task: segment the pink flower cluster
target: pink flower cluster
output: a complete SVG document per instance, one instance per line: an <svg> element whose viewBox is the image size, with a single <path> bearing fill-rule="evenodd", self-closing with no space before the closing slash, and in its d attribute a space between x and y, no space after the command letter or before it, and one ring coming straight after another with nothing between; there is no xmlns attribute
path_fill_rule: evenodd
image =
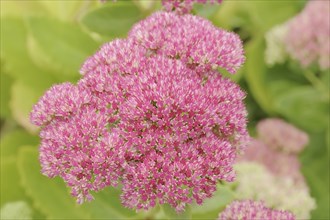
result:
<svg viewBox="0 0 330 220"><path fill-rule="evenodd" d="M190 12L192 10L194 2L195 3L200 3L204 4L208 2L209 2L212 4L214 4L216 2L220 3L223 1L221 0L162 0L162 3L165 11L171 12L172 11L176 12L178 14L186 14Z"/></svg>
<svg viewBox="0 0 330 220"><path fill-rule="evenodd" d="M50 177L61 176L71 189L72 195L78 198L79 203L93 198L91 192L101 190L109 186L122 185L122 202L127 207L137 209L147 209L155 206L157 202L161 204L168 203L178 211L182 211L187 203L195 201L200 204L216 190L217 180L233 181L235 175L232 166L239 150L243 149L249 137L246 128L246 111L243 101L245 94L236 84L223 77L217 71L210 69L207 65L217 65L234 70L244 61L241 43L236 35L219 30L203 19L188 15L184 17L164 12L154 14L134 27L127 39L115 40L106 44L95 54L86 61L81 70L83 76L76 86L68 83L53 86L35 105L31 114L31 122L42 127L40 135L42 139L40 150L40 158L43 174ZM209 58L209 63L199 59L197 55ZM205 34L205 27L208 31L209 37L196 38ZM196 62L192 64L188 62L192 56ZM166 21L173 28L170 33ZM193 31L187 30L195 25ZM217 43L211 46L209 41ZM180 56L170 56L178 53Z"/></svg>
<svg viewBox="0 0 330 220"><path fill-rule="evenodd" d="M251 141L243 156L240 160L244 160L255 161L263 164L272 172L277 175L290 177L300 183L304 183L304 178L300 170L301 165L297 156L298 153L302 151L304 147L308 144L309 139L307 134L290 124L281 119L275 118L261 120L257 125L257 130L258 138Z"/></svg>
<svg viewBox="0 0 330 220"><path fill-rule="evenodd" d="M281 119L275 118L270 118L262 120L258 123L257 128L258 135L259 139L263 141L266 145L273 149L288 153L293 153L295 154L301 152L308 143L309 139L307 134L290 124Z"/></svg>
<svg viewBox="0 0 330 220"><path fill-rule="evenodd" d="M234 201L230 204L228 205L224 211L219 214L219 216L218 220L239 220L237 219L244 220L280 220L295 220L295 216L291 213L288 211L276 210L266 207L264 203L260 201L244 200L240 200L242 201Z"/></svg>
<svg viewBox="0 0 330 220"><path fill-rule="evenodd" d="M303 11L298 15L288 22L288 32L285 41L286 47L289 53L292 57L300 62L302 66L306 67L314 63L318 63L321 69L325 70L330 67L330 58L329 60L330 52L330 6L329 1L324 1L310 0L307 4Z"/></svg>
<svg viewBox="0 0 330 220"><path fill-rule="evenodd" d="M215 27L211 22L200 17L188 14L182 16L178 16L173 13L158 12L135 25L130 32L129 37L143 47L148 49L149 53L165 56L171 59L177 59L184 63L197 72L204 72L221 68L225 69L231 73L235 73L245 61L245 57L242 56L243 52L242 44L240 38L234 34Z"/></svg>

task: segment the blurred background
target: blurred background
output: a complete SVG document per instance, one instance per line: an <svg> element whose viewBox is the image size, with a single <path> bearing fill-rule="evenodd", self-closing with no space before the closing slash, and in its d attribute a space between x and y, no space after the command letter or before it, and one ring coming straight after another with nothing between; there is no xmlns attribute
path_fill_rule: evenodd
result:
<svg viewBox="0 0 330 220"><path fill-rule="evenodd" d="M79 69L85 59L97 51L102 44L116 38L125 37L133 24L161 8L161 2L156 0L126 1L66 0L1 0L1 110L0 134L1 140L1 208L5 207L30 218L67 219L119 218L124 219L148 218L152 213L136 213L121 207L118 190L112 189L97 194L95 201L78 207L61 179L51 180L41 175L38 159L38 129L29 122L29 113L32 107L51 85L68 81L75 83L80 78ZM274 57L283 46L278 40L274 27L283 24L301 12L308 1L303 0L265 1L251 0L247 1L224 0L221 4L195 5L193 12L210 20L217 26L238 33L243 41L246 53L246 62L236 75L224 74L238 83L247 93L246 103L249 115L249 129L251 136L255 136L257 123L264 118L275 117L281 118L309 134L309 144L299 156L302 167L302 172L310 189L311 196L315 198L317 207L312 213L312 219L329 219L329 68L322 69L316 66L303 67L295 60L280 54L280 59ZM196 219L206 216L216 217L209 208L200 209ZM223 202L215 200L213 206L219 208Z"/></svg>

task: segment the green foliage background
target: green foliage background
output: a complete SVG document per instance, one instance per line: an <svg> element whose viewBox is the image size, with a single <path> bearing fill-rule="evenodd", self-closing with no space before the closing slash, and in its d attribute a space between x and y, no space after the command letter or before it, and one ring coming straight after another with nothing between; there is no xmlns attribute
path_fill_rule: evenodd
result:
<svg viewBox="0 0 330 220"><path fill-rule="evenodd" d="M45 91L53 84L67 81L76 82L80 76L78 71L84 60L98 50L103 43L119 37L124 37L133 24L161 7L159 1L122 1L102 3L98 1L78 0L35 1L1 0L1 119L1 207L8 202L25 200L33 210L33 218L62 219L107 219L112 218L121 219L154 218L189 218L190 216L178 216L167 207L153 209L147 212L136 212L123 208L120 202L118 189L108 189L96 194L95 201L80 206L76 204L62 180L58 179L51 180L41 175L38 159L38 129L29 123L28 117L32 106ZM302 70L292 61L269 68L264 62L265 42L265 33L276 24L282 23L299 12L307 1L259 1L255 0L245 1L225 0L221 5L197 5L193 12L209 19L217 26L237 32L243 40L246 51L246 63L239 73L230 77L241 85L248 93L246 101L249 113L249 127L251 135L255 134L254 127L258 121L267 117L281 117L310 134L310 143L300 156L303 172L310 187L312 196L316 199L317 209L312 212L312 219L329 219L329 71L317 72L313 69ZM190 213L193 219L215 219L220 210L228 203L234 199L233 193L224 186L219 186L217 193L202 206L193 206Z"/></svg>

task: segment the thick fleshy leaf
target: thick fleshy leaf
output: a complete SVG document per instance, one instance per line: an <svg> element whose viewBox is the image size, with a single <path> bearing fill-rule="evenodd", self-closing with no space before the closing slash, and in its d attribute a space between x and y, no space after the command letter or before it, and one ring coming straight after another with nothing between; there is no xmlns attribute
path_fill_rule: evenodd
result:
<svg viewBox="0 0 330 220"><path fill-rule="evenodd" d="M250 90L252 94L258 103L265 112L270 113L274 112L273 107L272 98L270 93L267 88L266 79L265 81L266 67L264 61L264 49L265 47L264 42L261 37L259 37L248 44L246 48L246 55L248 58L246 62L246 72L245 77L248 84Z"/></svg>
<svg viewBox="0 0 330 220"><path fill-rule="evenodd" d="M18 123L31 132L34 133L38 130L38 127L30 123L29 116L31 109L32 111L32 106L36 103L41 95L42 95L43 91L37 91L21 82L15 82L13 86L12 87L11 96L12 98L10 102L10 107L14 118Z"/></svg>
<svg viewBox="0 0 330 220"><path fill-rule="evenodd" d="M125 36L128 32L134 23L135 23L142 18L141 12L137 6L131 1L121 1L117 2L110 3L104 6L94 10L85 15L81 20L82 24L86 27L91 31L99 34L105 36L112 38Z"/></svg>
<svg viewBox="0 0 330 220"><path fill-rule="evenodd" d="M85 2L83 1L73 1L61 0L57 0L55 1L40 1L40 4L44 6L50 13L61 20L65 21L68 20L74 20L75 16L77 15L78 11L80 8Z"/></svg>
<svg viewBox="0 0 330 220"><path fill-rule="evenodd" d="M214 195L210 198L205 200L203 204L201 205L193 205L192 208L193 219L202 219L200 218L216 219L220 211L224 209L225 206L231 202L234 198L234 194L232 190L226 185L218 185L218 188Z"/></svg>
<svg viewBox="0 0 330 220"><path fill-rule="evenodd" d="M0 1L0 6L1 12L0 14L1 18L4 17L17 17L28 16L35 15L33 16L40 15L45 15L47 14L47 10L42 6L41 1L35 1L17 0L13 1L7 0L3 0L5 1Z"/></svg>
<svg viewBox="0 0 330 220"><path fill-rule="evenodd" d="M327 125L329 122L329 103L322 99L322 97L318 91L312 87L308 86L298 86L300 87L295 87L288 90L282 95L276 97L275 102L276 110L281 114L297 125L303 128L312 132L320 131L325 130Z"/></svg>
<svg viewBox="0 0 330 220"><path fill-rule="evenodd" d="M19 154L18 163L19 172L21 177L22 183L27 193L32 199L35 206L39 209L50 219L90 219L90 214L80 206L75 203L74 199L70 197L69 193L62 180L57 178L53 179L49 179L40 173L40 166L38 160L38 151L33 147L27 147L20 150Z"/></svg>
<svg viewBox="0 0 330 220"><path fill-rule="evenodd" d="M206 18L211 19L212 16L216 14L220 7L220 5L218 4L195 4L194 6L194 10L198 16L201 16Z"/></svg>
<svg viewBox="0 0 330 220"><path fill-rule="evenodd" d="M327 171L329 168L329 158L326 147L327 143L324 139L325 133L324 132L320 133L310 133L310 143L303 152L300 158L302 163L302 170L307 180L307 182L310 188L311 194L316 200L317 205L316 209L312 211L312 219L329 219L329 172Z"/></svg>
<svg viewBox="0 0 330 220"><path fill-rule="evenodd" d="M28 19L28 25L32 39L29 39L29 49L35 63L40 67L46 68L66 78L78 78L80 74L78 74L80 67L86 58L93 54L97 50L99 46L91 37L81 30L79 26L75 24L61 22L57 20L44 17L45 18L32 18Z"/></svg>
<svg viewBox="0 0 330 220"><path fill-rule="evenodd" d="M90 210L92 218L103 218L107 217L111 219L136 219L138 214L134 211L126 208L121 204L120 197L120 190L112 187L108 187L110 188L105 189L100 192L96 193L93 195L95 199L92 202L84 204L83 207L88 210Z"/></svg>
<svg viewBox="0 0 330 220"><path fill-rule="evenodd" d="M64 219L72 219L70 218L81 219L131 219L142 218L141 214L137 215L137 213L122 206L119 198L120 191L114 188L104 189L103 191L94 194L95 199L89 203L87 202L81 205L76 204L75 199L70 195L69 191L62 180L60 178L50 179L44 176L40 172L40 167L38 159L38 151L32 147L26 147L20 150L19 159L19 169L23 184L28 194L32 199L36 207L42 211L49 219L57 218Z"/></svg>
<svg viewBox="0 0 330 220"><path fill-rule="evenodd" d="M187 205L186 206L184 211L179 213L177 213L169 204L165 204L161 206L162 208L162 210L165 215L167 219L191 219L191 214L192 216L191 209L191 208L189 204Z"/></svg>
<svg viewBox="0 0 330 220"><path fill-rule="evenodd" d="M45 89L55 82L59 82L57 77L53 74L43 71L34 64L30 58L27 48L27 31L24 24L22 20L17 18L2 18L1 21L1 56L3 62L1 65L5 70L6 74L10 75L13 79L24 82L24 84L31 86L34 89Z"/></svg>
<svg viewBox="0 0 330 220"><path fill-rule="evenodd" d="M303 6L303 1L255 1L251 2L242 2L244 3L248 13L251 18L252 23L259 28L259 31L266 31L270 28L277 24L283 23L299 12L299 11Z"/></svg>
<svg viewBox="0 0 330 220"><path fill-rule="evenodd" d="M12 157L16 157L21 146L24 145L28 145L37 146L39 141L39 138L30 134L23 130L14 130L13 132L7 133L2 136L0 141L1 151L1 160L7 158Z"/></svg>
<svg viewBox="0 0 330 220"><path fill-rule="evenodd" d="M16 157L10 157L8 158L4 158L6 159L1 158L1 164L0 169L1 171L0 176L1 174L0 201L0 206L8 202L12 202L14 201L27 199L24 191L21 185L20 184L20 177L18 173L16 161Z"/></svg>

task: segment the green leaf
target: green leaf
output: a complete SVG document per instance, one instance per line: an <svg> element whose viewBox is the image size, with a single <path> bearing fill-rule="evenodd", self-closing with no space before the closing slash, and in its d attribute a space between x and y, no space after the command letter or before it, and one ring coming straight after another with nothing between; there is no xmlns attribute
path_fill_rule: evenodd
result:
<svg viewBox="0 0 330 220"><path fill-rule="evenodd" d="M57 218L62 219L89 219L90 215L87 211L80 206L76 204L73 198L71 198L69 194L63 181L57 178L53 179L49 179L40 173L40 166L38 160L38 151L34 148L27 147L21 149L19 153L19 158L18 163L19 171L22 181L22 183L28 194L32 199L34 203L35 207L41 210L49 219L53 219Z"/></svg>
<svg viewBox="0 0 330 220"><path fill-rule="evenodd" d="M192 206L192 213L195 214L202 214L214 211L215 209L219 214L219 210L220 210L234 199L234 195L233 191L228 187L230 186L223 185L219 185L217 190L214 195L210 198L205 200L202 205L198 205L196 204Z"/></svg>
<svg viewBox="0 0 330 220"><path fill-rule="evenodd" d="M71 197L63 181L59 178L49 179L40 173L40 166L38 160L38 153L33 147L27 147L20 150L19 157L19 170L23 184L28 194L34 200L34 205L44 213L50 219L56 218L67 219L73 218L80 219L92 218L93 219L137 219L137 213L122 206L120 200L120 191L111 187L95 194L94 196L95 200L79 205L75 203L75 199Z"/></svg>
<svg viewBox="0 0 330 220"><path fill-rule="evenodd" d="M165 215L168 219L191 219L191 208L189 204L186 205L185 210L181 213L177 213L174 208L173 208L168 204L164 204L161 206L163 211Z"/></svg>
<svg viewBox="0 0 330 220"><path fill-rule="evenodd" d="M40 15L45 15L47 14L47 10L42 6L41 1L35 1L17 0L13 1L7 0L2 0L1 2L0 0L0 4L1 14L0 12L1 17L17 17L28 16L35 15L33 16Z"/></svg>
<svg viewBox="0 0 330 220"><path fill-rule="evenodd" d="M245 77L248 84L250 90L253 96L256 100L262 109L269 114L271 114L274 112L273 107L272 98L267 86L265 78L266 78L265 73L266 75L266 68L264 60L264 53L265 45L262 37L258 37L249 43L246 47L246 54L247 58L246 65L246 72Z"/></svg>
<svg viewBox="0 0 330 220"><path fill-rule="evenodd" d="M18 173L16 162L16 158L15 157L11 157L9 158L4 158L6 159L1 158L1 164L0 168L1 172L1 188L0 192L1 196L0 195L1 207L4 203L27 199L24 191L20 184L20 177Z"/></svg>
<svg viewBox="0 0 330 220"><path fill-rule="evenodd" d="M317 205L316 209L312 211L312 219L329 219L329 170L329 156L327 153L326 143L323 137L327 135L324 132L320 133L310 133L310 143L305 149L302 153L300 158L302 163L302 171L305 176L310 189L311 194L316 200Z"/></svg>
<svg viewBox="0 0 330 220"><path fill-rule="evenodd" d="M281 95L276 97L275 102L276 110L288 119L293 122L297 125L305 129L313 132L325 130L327 125L329 121L329 102L323 101L322 97L318 91L312 87L308 86L300 86L292 88Z"/></svg>
<svg viewBox="0 0 330 220"><path fill-rule="evenodd" d="M13 86L12 87L12 92L11 94L12 98L10 102L10 106L14 119L21 125L29 131L33 133L35 133L38 129L39 128L30 123L29 116L32 109L32 107L38 100L41 95L42 95L43 91L37 91L21 82L15 82Z"/></svg>
<svg viewBox="0 0 330 220"><path fill-rule="evenodd" d="M220 6L218 11L211 20L218 26L227 29L232 29L230 28L244 26L244 28L251 25L250 17L248 15L247 7L244 1L238 2L240 1L223 1Z"/></svg>
<svg viewBox="0 0 330 220"><path fill-rule="evenodd" d="M12 79L9 75L2 72L0 74L0 117L3 118L10 117L11 113L9 107L10 93L10 89L13 81Z"/></svg>
<svg viewBox="0 0 330 220"><path fill-rule="evenodd" d="M206 18L210 18L219 10L220 6L219 4L194 4L194 11L196 11L196 14L199 16Z"/></svg>
<svg viewBox="0 0 330 220"><path fill-rule="evenodd" d="M104 6L92 11L84 16L81 21L83 25L87 27L90 31L112 38L125 36L132 26L134 24L142 18L141 12L140 12L138 7L131 1L122 1L114 3L108 4Z"/></svg>
<svg viewBox="0 0 330 220"><path fill-rule="evenodd" d="M92 219L93 218L103 218L107 217L113 219L136 219L137 213L134 211L126 208L121 204L120 197L120 190L116 189L112 187L109 187L99 192L92 196L96 199L89 203L83 204L83 207L89 210L90 210Z"/></svg>
<svg viewBox="0 0 330 220"><path fill-rule="evenodd" d="M27 48L27 33L26 29L22 20L14 18L1 18L1 57L3 62L1 65L5 70L6 74L10 75L13 79L21 81L35 89L45 89L55 82L58 82L56 76L42 70L36 66L31 60L28 53Z"/></svg>
<svg viewBox="0 0 330 220"><path fill-rule="evenodd" d="M41 1L40 3L53 15L63 21L70 20L74 20L74 19L77 14L79 9L84 3L84 1L75 1L61 0L58 0L54 1Z"/></svg>
<svg viewBox="0 0 330 220"><path fill-rule="evenodd" d="M15 130L15 131L8 133L1 137L0 143L1 149L1 160L7 158L12 157L16 157L21 146L24 145L37 145L39 141L39 138L30 134L23 130Z"/></svg>
<svg viewBox="0 0 330 220"><path fill-rule="evenodd" d="M246 3L247 11L254 25L258 27L259 31L266 31L275 25L282 23L286 21L298 13L302 6L303 1L255 1Z"/></svg>
<svg viewBox="0 0 330 220"><path fill-rule="evenodd" d="M193 219L199 219L204 218L211 219L215 219L217 218L220 211L224 209L225 206L234 200L234 195L233 191L228 187L230 186L222 185L218 185L218 188L214 195L210 198L205 200L203 204L201 205L193 204L192 209Z"/></svg>
<svg viewBox="0 0 330 220"><path fill-rule="evenodd" d="M31 18L27 20L32 39L29 40L30 44L29 45L30 53L34 61L38 66L48 70L53 71L67 79L77 79L79 76L78 72L85 59L92 55L98 47L97 43L88 35L81 30L78 25L61 22L57 20L46 18Z"/></svg>

